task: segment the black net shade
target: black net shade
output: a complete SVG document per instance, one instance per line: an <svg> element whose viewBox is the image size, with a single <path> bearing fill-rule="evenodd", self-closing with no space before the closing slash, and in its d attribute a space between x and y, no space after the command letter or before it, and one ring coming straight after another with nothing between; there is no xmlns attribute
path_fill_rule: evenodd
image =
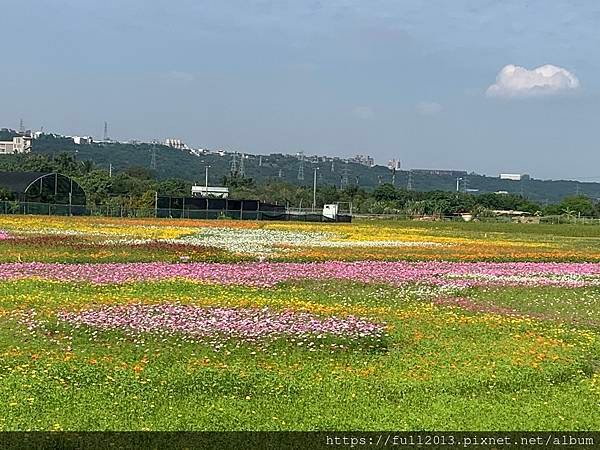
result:
<svg viewBox="0 0 600 450"><path fill-rule="evenodd" d="M5 189L16 197L19 201L48 203L59 204L86 205L86 196L84 191L80 185L73 179L64 175L55 173L33 172L0 172L0 187Z"/></svg>

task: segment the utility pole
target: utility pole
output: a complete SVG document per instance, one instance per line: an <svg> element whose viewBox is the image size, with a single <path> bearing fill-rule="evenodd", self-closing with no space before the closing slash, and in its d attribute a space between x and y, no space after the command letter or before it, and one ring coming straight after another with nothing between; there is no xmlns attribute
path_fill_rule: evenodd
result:
<svg viewBox="0 0 600 450"><path fill-rule="evenodd" d="M317 171L320 169L317 167L314 168L313 187L313 202L312 211L314 214L316 207L316 197L317 177Z"/></svg>

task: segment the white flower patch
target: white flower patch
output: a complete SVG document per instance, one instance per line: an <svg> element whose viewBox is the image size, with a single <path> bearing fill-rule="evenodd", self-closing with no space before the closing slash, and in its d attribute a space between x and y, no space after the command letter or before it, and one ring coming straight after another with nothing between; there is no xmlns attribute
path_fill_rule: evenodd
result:
<svg viewBox="0 0 600 450"><path fill-rule="evenodd" d="M195 235L184 237L177 241L195 245L218 247L234 253L248 253L258 255L267 255L277 251L279 246L301 246L301 247L317 245L335 236L331 233L317 232L295 232L259 229L208 228L204 228L201 232Z"/></svg>
<svg viewBox="0 0 600 450"><path fill-rule="evenodd" d="M215 227L205 227L200 229L197 234L186 236L176 239L108 239L99 243L107 245L115 244L138 245L145 245L154 242L159 242L197 246L203 246L220 248L233 253L251 254L258 256L266 256L285 252L294 247L348 248L423 247L437 247L445 245L434 242L392 241L376 241L372 240L366 241L342 240L339 234L327 232L297 232L261 229L246 229Z"/></svg>

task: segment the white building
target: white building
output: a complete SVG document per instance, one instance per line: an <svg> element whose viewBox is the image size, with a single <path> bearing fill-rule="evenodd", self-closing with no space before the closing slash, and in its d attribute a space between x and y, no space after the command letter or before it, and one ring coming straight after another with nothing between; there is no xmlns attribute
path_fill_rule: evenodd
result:
<svg viewBox="0 0 600 450"><path fill-rule="evenodd" d="M505 180L521 181L521 180L523 176L520 174L501 173L499 176L500 179Z"/></svg>
<svg viewBox="0 0 600 450"><path fill-rule="evenodd" d="M203 186L193 185L192 188L192 197L203 197L224 198L228 198L229 193L229 189L226 187Z"/></svg>
<svg viewBox="0 0 600 450"><path fill-rule="evenodd" d="M351 158L349 158L349 162L351 162L363 165L368 167L372 167L375 165L374 160L370 155L362 155L358 154Z"/></svg>
<svg viewBox="0 0 600 450"><path fill-rule="evenodd" d="M72 138L74 143L78 145L91 144L93 143L93 138L88 136L73 136Z"/></svg>
<svg viewBox="0 0 600 450"><path fill-rule="evenodd" d="M399 171L401 168L401 164L400 160L394 158L394 159L389 160L388 163L387 167L391 170L394 170Z"/></svg>
<svg viewBox="0 0 600 450"><path fill-rule="evenodd" d="M0 141L0 154L13 154L30 153L31 149L32 138L27 136L17 136L12 139L12 141Z"/></svg>
<svg viewBox="0 0 600 450"><path fill-rule="evenodd" d="M190 150L189 146L179 139L168 138L167 140L166 138L164 145L177 149L182 150Z"/></svg>

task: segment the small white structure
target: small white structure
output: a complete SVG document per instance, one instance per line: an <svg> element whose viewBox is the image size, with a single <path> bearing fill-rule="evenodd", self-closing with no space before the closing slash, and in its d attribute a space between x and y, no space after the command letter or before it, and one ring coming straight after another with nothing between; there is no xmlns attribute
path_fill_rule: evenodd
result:
<svg viewBox="0 0 600 450"><path fill-rule="evenodd" d="M91 144L93 143L93 138L88 136L73 136L72 138L74 143L78 145L82 145Z"/></svg>
<svg viewBox="0 0 600 450"><path fill-rule="evenodd" d="M499 176L500 179L504 180L521 181L523 175L519 174L501 173Z"/></svg>
<svg viewBox="0 0 600 450"><path fill-rule="evenodd" d="M396 158L389 160L387 165L388 169L397 171L401 170L401 161L398 159L394 159Z"/></svg>
<svg viewBox="0 0 600 450"><path fill-rule="evenodd" d="M335 220L338 214L338 205L336 204L325 204L323 208L323 216L330 219Z"/></svg>
<svg viewBox="0 0 600 450"><path fill-rule="evenodd" d="M186 143L185 143L180 139L173 138L169 138L165 140L164 145L173 148L180 150L188 150L190 149Z"/></svg>
<svg viewBox="0 0 600 450"><path fill-rule="evenodd" d="M229 194L229 189L226 187L203 186L193 185L192 188L192 197L203 197L224 198L228 198Z"/></svg>
<svg viewBox="0 0 600 450"><path fill-rule="evenodd" d="M31 152L32 138L28 136L16 136L18 137L13 137L12 141L0 141L0 154L8 154L27 153Z"/></svg>

